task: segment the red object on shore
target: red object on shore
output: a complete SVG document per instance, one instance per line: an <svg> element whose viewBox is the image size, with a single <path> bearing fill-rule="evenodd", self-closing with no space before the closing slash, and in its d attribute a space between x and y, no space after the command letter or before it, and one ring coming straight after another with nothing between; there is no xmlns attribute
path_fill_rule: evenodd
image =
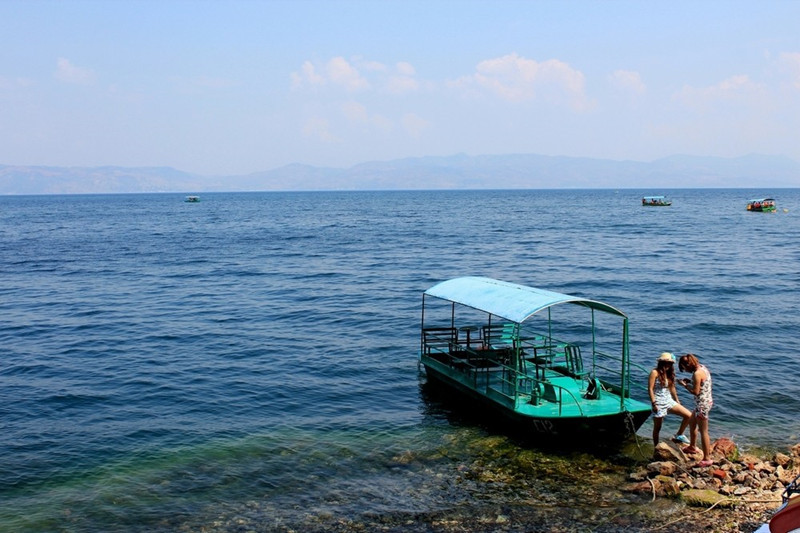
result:
<svg viewBox="0 0 800 533"><path fill-rule="evenodd" d="M800 497L796 497L788 500L786 504L772 517L769 523L769 529L771 533L787 533L796 529L800 528Z"/></svg>

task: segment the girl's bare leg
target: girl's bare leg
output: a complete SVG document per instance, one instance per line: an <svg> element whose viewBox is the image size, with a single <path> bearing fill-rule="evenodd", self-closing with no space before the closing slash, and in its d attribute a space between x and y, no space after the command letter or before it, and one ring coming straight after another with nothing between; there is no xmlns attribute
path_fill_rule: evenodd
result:
<svg viewBox="0 0 800 533"><path fill-rule="evenodd" d="M653 432L652 434L654 446L656 446L659 442L659 437L660 431L662 426L663 418L653 418Z"/></svg>
<svg viewBox="0 0 800 533"><path fill-rule="evenodd" d="M701 440L704 458L702 459L706 460L710 459L710 436L708 430L708 418L700 418L697 422L701 436Z"/></svg>
<svg viewBox="0 0 800 533"><path fill-rule="evenodd" d="M676 413L683 417L682 421L678 430L677 435L683 434L690 423L690 419L692 414L689 410L682 405L678 404L670 409L670 412Z"/></svg>

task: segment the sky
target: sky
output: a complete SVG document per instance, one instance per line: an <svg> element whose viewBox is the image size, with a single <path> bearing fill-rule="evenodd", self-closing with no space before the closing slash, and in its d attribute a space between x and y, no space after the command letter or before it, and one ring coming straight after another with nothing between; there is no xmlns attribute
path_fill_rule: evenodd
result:
<svg viewBox="0 0 800 533"><path fill-rule="evenodd" d="M525 153L645 161L676 154L733 157L755 153L800 158L800 1L728 1L428 0L316 1L174 0L0 0L0 165L171 167L203 175L242 175L297 163L331 168L410 157Z"/></svg>

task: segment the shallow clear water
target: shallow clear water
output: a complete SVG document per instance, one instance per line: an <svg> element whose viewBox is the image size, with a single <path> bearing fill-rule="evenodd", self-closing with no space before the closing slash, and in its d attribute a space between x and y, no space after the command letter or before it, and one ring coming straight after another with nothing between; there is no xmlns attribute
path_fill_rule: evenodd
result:
<svg viewBox="0 0 800 533"><path fill-rule="evenodd" d="M416 364L421 291L442 280L463 275L483 275L605 301L630 315L633 360L648 369L661 351L696 352L714 375L715 404L711 425L712 437L728 435L744 446L781 447L797 442L800 413L796 361L800 335L800 189L771 191L715 190L671 190L672 208L642 208L638 200L653 191L507 191L205 194L195 205L176 195L0 197L0 530L143 530L212 527L236 529L231 517L244 517L262 529L289 527L313 516L353 516L363 513L432 511L472 497L454 486L443 493L420 479L448 481L454 461L483 430L428 396ZM777 197L778 214L746 213L745 201L760 194Z"/></svg>

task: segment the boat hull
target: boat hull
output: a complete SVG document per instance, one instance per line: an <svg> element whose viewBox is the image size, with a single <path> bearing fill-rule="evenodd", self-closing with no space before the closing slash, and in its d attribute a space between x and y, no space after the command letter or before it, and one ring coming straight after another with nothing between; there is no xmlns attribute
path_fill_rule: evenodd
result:
<svg viewBox="0 0 800 533"><path fill-rule="evenodd" d="M789 500L772 518L769 523L769 530L773 533L787 533L800 528L800 497L796 497Z"/></svg>
<svg viewBox="0 0 800 533"><path fill-rule="evenodd" d="M524 414L505 405L445 374L430 366L424 365L429 384L443 391L454 391L458 393L457 406L464 407L463 400L467 400L471 409L478 412L494 423L500 423L513 431L517 436L536 442L549 443L570 441L573 445L585 442L588 446L621 442L634 434L650 415L650 410L635 406L628 410L593 416L539 416ZM453 397L445 393L446 398Z"/></svg>

